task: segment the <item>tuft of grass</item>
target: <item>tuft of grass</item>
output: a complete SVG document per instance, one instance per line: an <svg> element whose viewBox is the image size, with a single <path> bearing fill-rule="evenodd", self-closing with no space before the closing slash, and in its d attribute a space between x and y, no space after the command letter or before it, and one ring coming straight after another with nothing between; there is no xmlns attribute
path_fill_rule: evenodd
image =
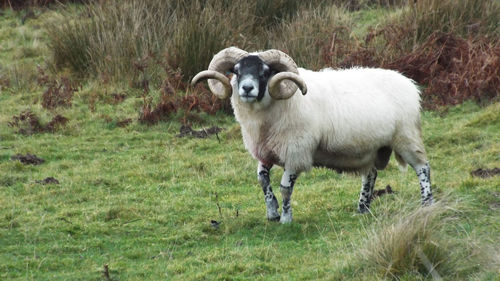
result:
<svg viewBox="0 0 500 281"><path fill-rule="evenodd" d="M413 31L412 35L415 42L422 42L435 31L448 32L465 37L480 35L489 35L493 37L500 37L500 25L498 20L500 17L500 5L499 1L485 0L420 0L415 2L411 1L408 9L401 15L401 22L402 26L409 26Z"/></svg>
<svg viewBox="0 0 500 281"><path fill-rule="evenodd" d="M251 4L246 2L242 2L237 5L225 5L220 1L216 1L205 3L193 1L186 14L177 15L175 22L176 29L170 34L170 39L166 44L165 50L167 54L168 63L172 69L181 69L186 82L202 69L206 69L214 54L228 46L234 45L241 48L245 48L254 43L252 35L247 32L255 24L254 19L246 12L251 8ZM198 16L191 16L193 12Z"/></svg>
<svg viewBox="0 0 500 281"><path fill-rule="evenodd" d="M461 261L462 255L472 255L465 253L471 249L467 244L468 241L462 241L455 246L448 240L443 238L443 229L448 228L453 224L452 217L458 212L456 206L451 206L441 201L428 207L418 207L410 211L407 206L403 206L398 212L398 216L394 219L389 219L389 222L379 220L380 225L375 226L367 232L368 238L362 243L362 247L358 255L361 262L367 268L377 273L380 277L397 279L407 275L414 275L431 276L436 280L441 280L443 276L450 277L454 276L458 278L465 271L474 271L468 262ZM460 253L460 259L456 254Z"/></svg>
<svg viewBox="0 0 500 281"><path fill-rule="evenodd" d="M319 69L334 63L332 60L338 61L342 59L341 53L345 53L346 49L352 49L350 34L354 24L353 19L349 14L345 7L332 5L332 6L314 8L299 11L297 16L293 20L283 22L269 32L270 43L270 47L287 51L294 59L297 64L312 69Z"/></svg>
<svg viewBox="0 0 500 281"><path fill-rule="evenodd" d="M120 81L119 77L127 78L131 76L133 70L132 63L150 53L159 54L164 51L165 42L169 39L169 33L176 26L172 23L174 10L168 2L156 0L154 1L114 1L110 3L97 3L85 5L81 8L68 7L62 14L62 20L50 20L45 25L49 39L49 46L52 53L54 66L58 69L68 67L74 72L82 76L90 75L94 78L113 79Z"/></svg>

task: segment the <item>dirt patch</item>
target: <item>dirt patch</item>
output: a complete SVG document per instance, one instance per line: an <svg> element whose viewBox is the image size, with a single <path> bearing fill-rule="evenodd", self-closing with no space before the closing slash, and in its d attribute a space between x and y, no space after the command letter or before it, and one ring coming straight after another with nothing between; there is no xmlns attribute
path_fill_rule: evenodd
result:
<svg viewBox="0 0 500 281"><path fill-rule="evenodd" d="M115 124L119 127L125 127L129 125L132 121L132 119L131 118L127 118L125 119L124 119L120 121L119 121Z"/></svg>
<svg viewBox="0 0 500 281"><path fill-rule="evenodd" d="M211 128L199 130L200 131L193 130L191 126L189 125L182 125L180 129L180 134L177 135L177 137L181 137L192 136L198 138L206 138L210 136L210 135L217 134L222 131L222 128L220 128L216 126L211 127Z"/></svg>
<svg viewBox="0 0 500 281"><path fill-rule="evenodd" d="M385 194L393 194L394 192L391 186L389 185L387 185L385 189L381 189L375 190L374 191L372 195L372 199L376 198L377 197L381 196Z"/></svg>
<svg viewBox="0 0 500 281"><path fill-rule="evenodd" d="M14 160L18 160L22 163L28 165L28 164L37 165L44 163L45 161L44 159L40 158L33 154L29 154L29 153L25 155L19 154L17 154L13 156L11 156L11 160L16 161Z"/></svg>
<svg viewBox="0 0 500 281"><path fill-rule="evenodd" d="M478 168L480 169L475 170L471 172L471 175L475 177L487 178L492 177L498 175L500 175L500 168L486 169Z"/></svg>
<svg viewBox="0 0 500 281"><path fill-rule="evenodd" d="M48 177L43 180L37 180L36 183L43 184L43 185L50 184L59 184L59 181L53 177Z"/></svg>

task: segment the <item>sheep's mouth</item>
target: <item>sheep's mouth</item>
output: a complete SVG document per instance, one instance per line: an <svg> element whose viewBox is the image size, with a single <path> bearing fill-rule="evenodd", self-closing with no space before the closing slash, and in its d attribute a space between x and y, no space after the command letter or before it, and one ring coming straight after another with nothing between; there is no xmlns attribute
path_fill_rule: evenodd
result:
<svg viewBox="0 0 500 281"><path fill-rule="evenodd" d="M244 94L246 95L240 95L240 99L244 102L249 103L251 103L257 100L257 96L252 95L248 94Z"/></svg>

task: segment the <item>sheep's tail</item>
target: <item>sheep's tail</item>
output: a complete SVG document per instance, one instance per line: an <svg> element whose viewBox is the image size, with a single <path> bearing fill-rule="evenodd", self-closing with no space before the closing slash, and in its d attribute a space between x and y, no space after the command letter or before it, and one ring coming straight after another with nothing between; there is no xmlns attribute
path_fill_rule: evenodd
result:
<svg viewBox="0 0 500 281"><path fill-rule="evenodd" d="M407 170L407 166L408 166L406 161L404 160L400 154L396 153L395 152L395 157L399 165L399 168L401 172L406 172Z"/></svg>

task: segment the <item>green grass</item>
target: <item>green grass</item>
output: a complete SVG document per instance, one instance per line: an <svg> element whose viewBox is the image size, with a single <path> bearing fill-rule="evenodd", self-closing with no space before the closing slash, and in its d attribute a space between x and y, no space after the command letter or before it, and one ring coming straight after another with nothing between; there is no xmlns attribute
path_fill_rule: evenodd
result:
<svg viewBox="0 0 500 281"><path fill-rule="evenodd" d="M127 128L112 128L96 115L82 113L71 120L68 128L59 133L28 136L15 135L4 123L9 116L2 111L0 162L1 177L0 182L0 265L1 279L55 280L60 279L100 279L103 265L108 263L112 277L120 280L159 279L167 276L180 280L221 279L305 279L360 278L356 269L356 249L366 237L368 228L377 227L377 220L392 221L399 217L401 209L407 209L419 200L418 182L413 172L400 173L393 160L387 170L380 173L377 189L389 184L397 191L397 195L380 197L372 204L373 216L356 214L359 179L351 176L339 175L324 169L316 169L300 177L293 198L295 222L291 225L284 226L266 221L263 199L255 175L256 163L244 149L235 123L230 117L216 116L209 122L226 128L219 141L214 137L202 140L176 138L179 124L175 122L148 127L134 123ZM466 241L487 245L500 242L495 234L500 230L498 211L500 178L480 179L470 177L469 171L481 167L500 167L498 104L485 109L469 104L451 110L445 118L431 112L424 115L424 134L432 166L436 197L448 196L462 201L461 211L453 223L442 225L448 231L442 239L451 239L459 244ZM17 153L34 153L47 161L39 166L25 166L8 158ZM52 176L60 181L60 185L42 185L34 182ZM476 121L496 113L496 121L478 126ZM472 273L486 274L491 271L485 265L462 276ZM272 179L275 186L279 181L280 169L275 167ZM210 224L211 219L223 221L219 229L213 229ZM111 114L104 105L96 107L98 112ZM82 110L78 105L64 113ZM2 106L9 105L8 100L2 99ZM222 219L219 215L217 203L221 206ZM418 274L408 280L419 280Z"/></svg>
<svg viewBox="0 0 500 281"><path fill-rule="evenodd" d="M239 128L233 118L220 114L213 116L202 115L195 128L217 125L226 129L219 136L206 139L177 138L182 113L172 117L172 121L149 127L137 122L141 99L135 91L121 85L104 89L99 84L87 83L75 97L73 107L49 112L41 108L40 101L43 90L26 77L23 86L0 90L0 280L105 280L102 272L105 264L109 264L109 274L112 280L377 280L388 279L360 256L372 235L382 234L407 216L414 214L420 198L417 178L411 170L401 174L393 158L386 170L379 173L376 189L390 184L397 193L376 199L372 205L372 214L360 215L355 211L361 181L358 177L337 174L325 169L315 169L299 177L293 196L294 222L289 226L266 221L262 192L256 178L256 163L244 149ZM442 112L423 112L423 133L431 164L435 197L449 202L445 206L456 209L437 216L430 240L447 259L444 263L445 280L500 280L498 246L500 242L500 176L484 179L471 177L469 172L478 168L500 167L500 103L483 108L469 102ZM70 119L68 126L54 134L19 135L7 125L13 116L30 107L45 123L58 113ZM17 17L9 12L0 19L2 42L0 65L8 70L18 62L10 55L19 51L8 42L22 37ZM105 98L97 99L94 112L89 110L88 97L106 92L121 91L124 87L128 98L118 106L108 103ZM402 280L431 280L426 271L409 265L397 276ZM47 161L38 166L23 165L9 158L18 153L33 153ZM33 60L22 56L27 71L36 72L35 64L43 62L46 50L40 33L41 43ZM35 182L51 176L59 180L60 185L43 185ZM135 121L126 128L116 127L116 121L127 117ZM282 169L273 168L272 181L276 191ZM30 47L37 36L26 36L17 45ZM26 34L33 34L37 20L28 20ZM222 221L218 229L211 227L210 220Z"/></svg>

